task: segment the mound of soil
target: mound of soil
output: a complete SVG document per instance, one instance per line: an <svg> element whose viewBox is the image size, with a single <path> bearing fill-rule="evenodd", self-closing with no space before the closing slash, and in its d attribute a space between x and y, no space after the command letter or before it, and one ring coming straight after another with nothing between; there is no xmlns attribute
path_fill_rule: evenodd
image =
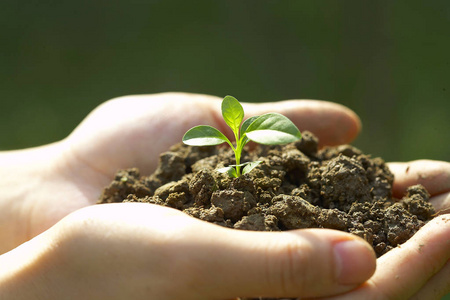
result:
<svg viewBox="0 0 450 300"><path fill-rule="evenodd" d="M428 201L429 195L423 186L418 185L410 187L402 199L392 199L393 176L382 159L369 157L353 146L346 145L318 150L318 139L306 130L301 141L281 146L257 145L253 150L243 153L242 162L258 160L263 162L249 173L237 178L230 178L226 175L215 170L234 163L234 154L229 147L191 147L180 143L161 155L158 169L149 176L141 176L137 168L118 171L114 180L102 193L99 203L124 202L146 202L175 208L199 219L235 229L265 231L276 231L306 228L328 228L349 232L363 238L372 245L378 257L406 241L428 221L433 218L434 209Z"/></svg>

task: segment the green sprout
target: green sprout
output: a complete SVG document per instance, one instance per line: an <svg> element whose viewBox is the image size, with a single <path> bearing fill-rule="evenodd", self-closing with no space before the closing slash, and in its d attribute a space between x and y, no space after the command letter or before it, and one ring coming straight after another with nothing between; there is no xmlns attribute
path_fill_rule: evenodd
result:
<svg viewBox="0 0 450 300"><path fill-rule="evenodd" d="M286 117L277 113L267 113L260 116L254 116L247 119L243 122L244 116L244 111L242 106L237 99L231 96L227 96L223 99L221 107L223 119L233 132L235 137L236 146L222 133L217 129L211 126L205 125L196 126L188 130L183 137L182 142L191 146L211 146L221 144L225 142L229 144L235 155L236 164L224 168L218 169L219 172L226 173L231 177L238 177L249 172L262 162L257 161L241 163L241 154L244 147L250 140L260 144L271 145L290 143L301 139L301 134L297 127ZM242 171L240 167L244 167Z"/></svg>

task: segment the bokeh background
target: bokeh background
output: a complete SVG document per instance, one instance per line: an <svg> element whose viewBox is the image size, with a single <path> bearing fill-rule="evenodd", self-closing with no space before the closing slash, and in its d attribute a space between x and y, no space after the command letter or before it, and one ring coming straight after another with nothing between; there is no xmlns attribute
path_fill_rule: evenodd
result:
<svg viewBox="0 0 450 300"><path fill-rule="evenodd" d="M363 132L353 144L365 151L390 161L402 161L424 158L450 160L450 0L370 1L357 0L283 1L254 0L250 1L175 0L171 1L57 0L0 0L0 151L36 146L63 139L93 109L102 102L121 95L181 91L203 93L221 96L230 94L242 101L267 101L298 98L329 100L348 106L360 116L363 122Z"/></svg>
<svg viewBox="0 0 450 300"><path fill-rule="evenodd" d="M230 94L242 101L263 101L302 98L329 100L348 106L361 117L364 129L354 144L364 151L391 161L403 161L424 158L450 160L450 0L370 1L354 0L288 1L191 1L85 0L71 1L27 0L0 0L0 150L38 146L62 139L95 107L108 99L124 95L173 91L185 91L223 96Z"/></svg>

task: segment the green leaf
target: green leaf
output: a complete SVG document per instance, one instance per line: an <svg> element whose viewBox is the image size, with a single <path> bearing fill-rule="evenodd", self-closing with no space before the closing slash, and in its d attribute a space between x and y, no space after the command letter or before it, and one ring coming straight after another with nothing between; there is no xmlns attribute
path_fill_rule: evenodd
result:
<svg viewBox="0 0 450 300"><path fill-rule="evenodd" d="M280 144L285 144L293 142L301 138L301 134L297 127L286 117L280 114L276 113L268 113L259 117L251 123L248 127L246 132L246 136L251 140L258 143L263 144L269 145Z"/></svg>
<svg viewBox="0 0 450 300"><path fill-rule="evenodd" d="M240 151L242 151L243 147L249 142L249 140L245 134L249 125L260 116L253 116L244 121L244 122L241 127L241 133L240 142L238 143L240 147Z"/></svg>
<svg viewBox="0 0 450 300"><path fill-rule="evenodd" d="M210 146L217 145L221 144L225 142L229 143L231 146L231 143L226 136L222 134L219 130L213 127L205 125L201 125L192 128L185 133L182 140L185 144L192 146Z"/></svg>
<svg viewBox="0 0 450 300"><path fill-rule="evenodd" d="M252 162L246 163L246 165L242 171L242 174L244 174L248 173L261 163L263 161L254 161Z"/></svg>
<svg viewBox="0 0 450 300"><path fill-rule="evenodd" d="M231 96L227 96L223 99L221 109L222 107L222 115L224 119L227 124L233 131L236 135L238 132L244 116L244 111L242 106L237 99Z"/></svg>
<svg viewBox="0 0 450 300"><path fill-rule="evenodd" d="M241 136L245 133L246 133L247 130L250 124L256 120L259 116L254 116L252 117L251 117L245 120L241 127Z"/></svg>
<svg viewBox="0 0 450 300"><path fill-rule="evenodd" d="M218 169L216 170L221 173L226 173L231 177L237 178L238 177L237 174L235 167L232 165L230 166Z"/></svg>
<svg viewBox="0 0 450 300"><path fill-rule="evenodd" d="M229 173L227 174L231 177L237 177L236 167L241 167L245 166L243 169L242 174L244 174L248 173L252 170L263 161L254 161L252 162L248 162L237 165L230 165L228 166L223 168L217 169L218 172L223 173Z"/></svg>

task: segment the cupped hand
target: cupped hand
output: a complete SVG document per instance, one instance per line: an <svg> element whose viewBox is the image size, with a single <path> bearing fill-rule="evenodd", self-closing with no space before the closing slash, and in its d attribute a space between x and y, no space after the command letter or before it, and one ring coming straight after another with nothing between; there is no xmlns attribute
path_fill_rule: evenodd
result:
<svg viewBox="0 0 450 300"><path fill-rule="evenodd" d="M0 294L7 299L49 299L83 299L87 300L106 299L211 300L234 299L238 297L304 297L333 295L351 290L369 278L375 270L375 255L373 249L361 238L342 232L323 229L309 229L284 232L257 232L229 229L196 219L174 209L145 203L116 203L85 207L71 214L37 237L0 257Z"/></svg>
<svg viewBox="0 0 450 300"><path fill-rule="evenodd" d="M188 263L191 258L174 251L165 256L168 262L179 256L182 261L176 261L181 269L168 269L173 275L186 267L209 278L201 277L216 290L220 290L218 280L226 291L219 296L204 288L200 288L181 274L181 282L189 284L183 288L193 291L193 295L208 295L201 299L218 299L240 295L307 296L329 295L349 290L369 277L373 269L373 260L364 243L349 248L341 243L339 237L349 238L345 233L310 230L278 234L232 231L193 219L173 210L145 204L125 204L93 206L101 190L111 179L117 169L137 166L145 173L150 173L156 167L158 155L180 140L185 131L194 125L209 124L222 130L227 129L220 116L220 98L202 95L171 93L146 96L130 96L108 101L93 111L68 138L52 145L21 152L22 166L30 167L29 178L33 193L19 188L16 193L25 197L9 205L10 210L2 222L13 221L8 223L8 231L0 231L3 250L11 249L56 224L52 229L18 249L39 245L50 245L50 250L60 250L61 264L49 262L47 266L57 273L65 263L72 262L76 271L95 270L75 259L76 254L93 252L88 261L93 263L98 259L100 269L111 267L122 268L126 262L130 263L129 274L141 274L139 267L156 264L156 270L167 270L167 264L131 259L113 264L127 250L107 251L123 245L127 246L126 238L137 244L146 241L131 234L151 229L148 218L122 219L118 214L129 209L165 216L173 214L189 223L186 229L196 229L212 239L192 239L192 244L181 238L185 232L178 226L168 235L183 245L179 249L189 245L204 257L204 268L197 269ZM449 224L447 215L443 215L430 222L409 241L379 259L376 274L370 281L354 291L344 295L343 299L379 298L388 299L398 297L439 295L449 290ZM302 130L307 129L316 134L324 146L351 142L358 132L360 127L359 118L351 111L339 105L326 102L309 100L293 100L283 102L259 104L244 104L247 117L271 111L284 113ZM394 194L401 195L407 185L422 183L430 190L433 204L444 213L448 209L449 163L422 161L409 163L409 168L402 164L390 164L391 169L395 173ZM242 279L242 287L230 278L211 276L206 263L215 265L206 258L224 255L225 261L230 263L245 252L252 253L255 249L265 253L257 262L249 261L251 266L258 265L264 269L256 274L249 274L243 259L235 261L242 266L236 279ZM329 274L336 274L339 263L331 261L336 250L335 245L340 245L343 252L351 253L351 257L366 258L354 267L354 283L331 278ZM171 240L163 232L158 240L150 239L145 246L163 245ZM281 260L299 261L302 267L293 271L292 265L285 262L275 263L273 255ZM256 288L252 280L259 274L267 284ZM323 288L323 276L328 276L328 284L323 293L318 292L316 282ZM310 253L320 250L328 251L322 261ZM218 245L232 252L228 259L225 252L218 252ZM140 288L153 288L142 281L136 280ZM68 271L60 280L73 279ZM244 246L236 248L234 241L242 241ZM80 210L59 223L62 218L76 210ZM219 265L228 275L231 271L223 265ZM11 251L12 256L28 251ZM100 231L92 229L90 225L99 225ZM291 239L297 235L301 242L297 243ZM220 237L225 237L226 245L220 242ZM118 225L124 225L124 231L119 230ZM195 242L205 249L195 248ZM95 249L104 249L102 253L96 253ZM106 261L99 259L106 254ZM194 256L194 261L202 259ZM308 278L311 272L316 275ZM424 272L415 272L421 268ZM11 178L4 178L5 183ZM243 242L252 241L251 245Z"/></svg>
<svg viewBox="0 0 450 300"><path fill-rule="evenodd" d="M221 98L197 94L175 93L160 94L124 97L108 101L98 107L63 141L36 149L22 151L20 165L12 152L6 161L12 161L11 168L25 172L25 178L19 187L18 202L0 204L10 208L13 204L15 209L14 214L4 218L5 227L14 228L14 232L0 230L0 235L3 245L3 251L14 247L47 229L71 212L95 203L104 187L110 182L117 170L123 168L138 167L144 175L151 173L156 167L160 153L167 150L172 145L181 141L183 134L191 127L202 124L212 125L226 132L226 126L222 119L220 108ZM357 116L350 110L340 105L322 101L306 100L291 100L282 102L259 104L243 104L247 117L273 111L282 113L289 117L301 130L308 129L318 136L322 144L332 145L350 142L359 132L360 122ZM6 224L7 220L13 220L14 224ZM29 185L28 189L23 188Z"/></svg>

